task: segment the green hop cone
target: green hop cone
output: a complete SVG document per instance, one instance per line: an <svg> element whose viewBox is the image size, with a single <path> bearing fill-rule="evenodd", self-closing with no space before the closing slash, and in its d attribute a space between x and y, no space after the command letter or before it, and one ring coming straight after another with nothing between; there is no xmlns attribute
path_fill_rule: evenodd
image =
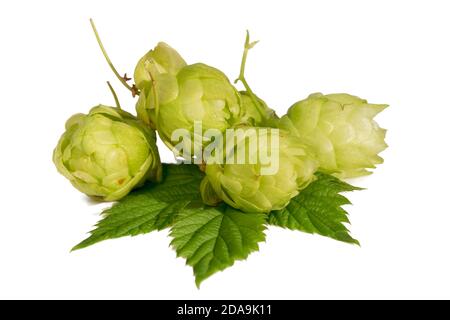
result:
<svg viewBox="0 0 450 320"><path fill-rule="evenodd" d="M266 103L261 99L255 95L250 94L246 91L240 91L242 108L244 113L241 122L250 124L254 126L263 127L277 127L279 119L274 110L268 107Z"/></svg>
<svg viewBox="0 0 450 320"><path fill-rule="evenodd" d="M53 155L53 160L59 172L63 175L80 191L90 196L99 197L106 201L113 201L118 200L126 195L134 188L140 186L148 179L154 181L160 181L162 168L156 144L156 138L155 133L130 114L117 108L100 105L94 108L87 114L78 114L71 117L66 123L66 131L61 137Z"/></svg>
<svg viewBox="0 0 450 320"><path fill-rule="evenodd" d="M240 129L246 133L237 138L234 144L225 148L225 156L219 155L219 159L227 158L232 154L236 155L245 154L245 161L221 164L214 160L206 159L205 171L206 175L201 185L201 194L205 203L211 205L217 204L220 199L224 201L231 206L246 212L268 212L285 208L291 199L315 179L314 173L318 167L318 163L298 138L290 136L287 132L271 128L259 128L245 127ZM257 139L257 148L249 147L251 139L245 137L250 137L253 132ZM268 169L276 163L276 169L264 172L264 169ZM267 157L263 155L269 155L270 162L266 161Z"/></svg>
<svg viewBox="0 0 450 320"><path fill-rule="evenodd" d="M162 80L158 80L158 76L154 76L157 95L153 95L153 86L143 87L137 105L138 117L151 124L155 127L164 143L175 152L174 145L179 141L172 141L172 134L179 129L184 129L189 135L192 149L201 149L209 142L203 139L203 133L210 129L216 129L222 132L240 122L241 111L240 95L223 73L219 70L204 64L199 63L183 67L175 76L171 76ZM201 122L202 128L201 135L198 140L194 138L194 126L195 122Z"/></svg>
<svg viewBox="0 0 450 320"><path fill-rule="evenodd" d="M368 168L375 168L376 164L380 164L384 161L378 154L386 148L385 138L386 130L380 128L373 118L388 106L383 104L370 104L365 100L346 94L334 94L324 95L317 93L311 95L306 99L296 103L289 109L287 114L281 118L279 126L297 136L315 152L320 163L320 169L333 174L340 178L345 178L361 176L369 174Z"/></svg>
<svg viewBox="0 0 450 320"><path fill-rule="evenodd" d="M150 51L140 59L135 69L134 76L135 82L138 89L142 89L151 85L151 75L157 79L166 77L175 76L186 64L186 63L179 53L164 42L160 42L154 49Z"/></svg>
<svg viewBox="0 0 450 320"><path fill-rule="evenodd" d="M158 103L175 99L178 95L178 85L176 75L187 64L179 53L168 45L161 41L154 49L150 51L140 59L135 69L134 76L136 86L140 91L140 96L136 108L138 118L145 122L153 128L156 128L155 109L155 103L153 89L156 87ZM150 118L152 115L152 121Z"/></svg>

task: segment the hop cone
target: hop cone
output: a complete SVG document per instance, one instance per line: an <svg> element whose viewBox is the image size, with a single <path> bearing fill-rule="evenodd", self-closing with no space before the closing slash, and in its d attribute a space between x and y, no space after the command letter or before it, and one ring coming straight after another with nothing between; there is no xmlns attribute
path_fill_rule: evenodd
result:
<svg viewBox="0 0 450 320"><path fill-rule="evenodd" d="M386 130L380 128L373 118L388 106L387 105L377 104L370 104L365 100L346 94L336 94L324 95L317 93L310 96L306 99L295 104L289 109L287 114L280 119L280 128L287 130L299 138L315 152L320 163L320 169L327 172L332 173L341 178L355 177L370 174L367 169L374 168L377 164L381 164L383 160L378 154L386 148L385 137Z"/></svg>
<svg viewBox="0 0 450 320"><path fill-rule="evenodd" d="M284 208L289 203L290 199L294 197L314 179L314 174L317 168L317 163L298 138L289 136L286 132L268 128L248 128L243 129L247 138L250 130L254 130L259 141L258 148L252 150L247 143L239 143L238 139L235 145L225 151L228 156L232 153L239 154L240 148L245 148L247 162L241 164L237 163L213 163L207 160L205 170L206 176L201 186L202 195L205 203L212 205L221 200L232 206L245 212L268 212ZM268 166L262 162L260 156L256 156L254 163L248 161L258 153L271 154L278 154L278 169L270 174L263 174L263 168ZM269 137L272 129L279 131L278 144L272 143L273 139Z"/></svg>
<svg viewBox="0 0 450 320"><path fill-rule="evenodd" d="M90 196L100 197L106 201L118 200L126 195L134 188L139 186L148 179L155 181L159 181L161 177L161 165L156 143L155 133L130 114L116 108L104 106L97 106L87 114L78 114L71 117L66 124L66 131L62 136L54 152L53 160L59 172L63 175L80 191Z"/></svg>
<svg viewBox="0 0 450 320"><path fill-rule="evenodd" d="M189 134L188 139L192 149L201 150L210 141L203 138L203 133L210 129L216 129L222 132L236 125L247 124L251 125L275 127L278 117L261 99L257 98L257 103L245 92L239 93L221 71L210 66L200 63L188 65L176 51L164 43L160 43L156 48L145 55L139 62L135 71L135 82L141 93L136 107L138 116L142 120L158 130L159 135L166 145L173 150L178 141L172 140L172 134L179 129L185 129ZM195 140L194 123L201 123L202 127L201 137ZM157 95L152 91L156 90Z"/></svg>

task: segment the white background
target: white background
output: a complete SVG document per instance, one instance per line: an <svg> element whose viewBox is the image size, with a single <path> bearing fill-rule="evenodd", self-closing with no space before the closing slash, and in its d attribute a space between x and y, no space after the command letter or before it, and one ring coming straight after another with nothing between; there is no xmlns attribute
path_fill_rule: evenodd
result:
<svg viewBox="0 0 450 320"><path fill-rule="evenodd" d="M190 1L0 1L0 147L0 298L145 298L162 299L269 298L450 298L450 250L449 167L450 5L448 1ZM169 247L168 232L163 232L105 242L71 254L70 248L84 238L98 219L98 214L105 205L94 205L57 173L51 161L51 155L68 117L74 113L85 112L98 103L113 104L105 80L112 80L126 108L133 112L135 102L113 77L100 53L88 22L90 16L95 19L105 45L119 70L131 74L138 59L162 39L172 45L191 63L201 61L221 69L234 80L238 73L245 30L250 29L252 37L261 41L250 54L247 69L248 78L254 90L282 115L291 104L313 92L345 92L357 95L375 103L387 103L391 106L377 118L381 126L389 129L387 139L390 148L382 154L386 161L372 176L352 182L369 189L348 195L354 205L349 208L352 234L361 241L361 248L317 236L271 228L267 232L267 239L258 252L204 282L200 290L195 287L192 271ZM171 155L164 149L163 158L170 162Z"/></svg>

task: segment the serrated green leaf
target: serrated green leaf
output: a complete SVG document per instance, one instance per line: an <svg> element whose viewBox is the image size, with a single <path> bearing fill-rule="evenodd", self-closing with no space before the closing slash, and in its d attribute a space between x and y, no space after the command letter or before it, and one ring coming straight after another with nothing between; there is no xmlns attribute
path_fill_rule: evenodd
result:
<svg viewBox="0 0 450 320"><path fill-rule="evenodd" d="M164 179L162 183L156 184L150 183L143 187L133 192L102 213L104 217L96 226L90 236L72 249L75 250L87 247L104 240L128 236L134 236L147 233L156 230L161 230L171 225L179 212L192 203L201 201L199 186L203 176L197 166L184 164L182 165L164 165Z"/></svg>
<svg viewBox="0 0 450 320"><path fill-rule="evenodd" d="M321 235L345 242L359 245L358 241L350 236L349 231L343 223L349 223L347 213L341 206L351 204L349 200L340 194L342 192L360 190L362 188L355 187L336 178L330 175L322 173L317 173L317 180L312 183L297 196L291 200L290 204L284 209L279 211L275 211L269 214L269 224L274 225L293 230L298 230L309 233Z"/></svg>
<svg viewBox="0 0 450 320"><path fill-rule="evenodd" d="M234 261L246 259L250 253L259 249L258 243L265 240L264 229L265 231L266 214L250 213L244 213L224 204L217 207L206 207L194 209L187 209L179 215L177 221L172 228L171 233L173 240L171 244L176 251L177 255L187 259L187 264L193 267L195 277L197 286L204 280L215 273L233 265Z"/></svg>

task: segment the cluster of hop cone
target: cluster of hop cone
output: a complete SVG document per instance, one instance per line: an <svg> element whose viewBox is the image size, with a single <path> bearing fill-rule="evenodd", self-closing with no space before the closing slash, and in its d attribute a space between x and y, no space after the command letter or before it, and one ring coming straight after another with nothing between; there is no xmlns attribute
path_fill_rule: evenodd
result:
<svg viewBox="0 0 450 320"><path fill-rule="evenodd" d="M250 129L264 135L275 129L280 134L277 149L279 168L273 175L261 174L262 163L216 163L204 158L201 167L205 174L201 187L202 198L206 204L213 205L222 201L245 212L268 212L286 207L291 199L315 179L315 173L319 171L335 175L340 178L350 178L369 174L371 169L384 161L378 154L387 147L384 140L386 132L372 119L388 105L371 103L350 94L314 94L292 105L284 116L280 117L261 99L254 94L244 77L245 65L248 51L257 42L250 42L247 32L240 74L237 80L243 83L246 91L238 91L222 71L202 63L188 64L179 53L165 43L160 43L138 61L134 74L134 85L129 85L127 77L120 77L105 51L94 25L91 21L97 39L106 58L119 80L138 97L135 116L121 109L115 92L111 89L116 99L116 107L102 105L96 106L87 114L76 114L66 122L66 130L55 149L53 159L58 171L71 181L74 187L86 194L107 201L119 200L145 183L158 183L163 179L161 162L156 143L156 131L165 145L175 151L174 143L171 139L174 130L183 129L190 133L194 141L194 124L200 122L204 131L214 129L224 133L228 129L237 127L245 131ZM203 148L208 141L204 138L198 147Z"/></svg>

